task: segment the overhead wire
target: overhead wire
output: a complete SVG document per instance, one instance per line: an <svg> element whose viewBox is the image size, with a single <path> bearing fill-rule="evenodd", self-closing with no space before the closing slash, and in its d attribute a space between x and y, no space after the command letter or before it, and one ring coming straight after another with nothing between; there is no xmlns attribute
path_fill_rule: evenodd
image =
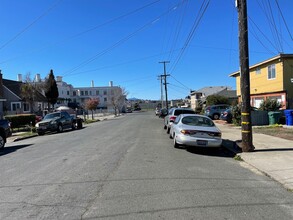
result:
<svg viewBox="0 0 293 220"><path fill-rule="evenodd" d="M162 17L169 13L174 7L178 7L183 3L179 3L174 6L170 8L159 16L147 23L135 31L123 38L118 41L109 47L91 57L70 70L64 72L63 76L67 76L79 69L92 62L98 58L102 56L112 50L125 42L134 36L148 27L151 26L158 21Z"/></svg>
<svg viewBox="0 0 293 220"><path fill-rule="evenodd" d="M279 11L280 14L284 23L288 33L291 39L292 41L293 39L293 38L291 33L289 29L286 21L283 14L281 9L277 0L275 0L275 2Z"/></svg>
<svg viewBox="0 0 293 220"><path fill-rule="evenodd" d="M38 17L36 19L23 29L10 39L4 43L4 44L0 46L0 50L1 50L11 43L19 37L28 30L42 18L44 17L58 5L62 0L59 0L56 2L45 11Z"/></svg>
<svg viewBox="0 0 293 220"><path fill-rule="evenodd" d="M75 34L56 42L48 44L48 45L42 47L31 52L29 52L29 54L41 51L49 47L55 46L62 43L78 37L95 30L109 24L114 22L131 15L140 11L148 7L157 3L162 0L156 0L152 2L135 9L119 16L113 18L101 24L99 24L91 28ZM23 56L22 54L22 56L18 56L13 58L8 59L5 61L0 62L0 64L5 63Z"/></svg>
<svg viewBox="0 0 293 220"><path fill-rule="evenodd" d="M189 33L185 42L182 48L173 65L170 72L172 72L174 71L176 67L183 55L190 42L193 38L194 34L202 19L208 7L210 0L208 0L206 3L206 0L204 0L202 3L198 14Z"/></svg>

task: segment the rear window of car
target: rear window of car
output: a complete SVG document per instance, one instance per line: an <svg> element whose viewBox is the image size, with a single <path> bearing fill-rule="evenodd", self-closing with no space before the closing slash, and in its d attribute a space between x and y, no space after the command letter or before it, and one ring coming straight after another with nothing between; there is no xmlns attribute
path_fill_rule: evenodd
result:
<svg viewBox="0 0 293 220"><path fill-rule="evenodd" d="M182 119L182 123L187 125L196 126L211 127L215 126L214 125L213 121L208 118L196 116L187 116L183 118Z"/></svg>
<svg viewBox="0 0 293 220"><path fill-rule="evenodd" d="M191 110L180 109L176 109L178 110L175 110L174 115L177 116L181 114L195 114L195 112Z"/></svg>

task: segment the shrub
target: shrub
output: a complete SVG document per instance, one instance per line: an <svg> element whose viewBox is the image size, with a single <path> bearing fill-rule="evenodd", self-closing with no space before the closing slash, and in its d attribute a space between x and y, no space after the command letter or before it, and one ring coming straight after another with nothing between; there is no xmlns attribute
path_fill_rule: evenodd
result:
<svg viewBox="0 0 293 220"><path fill-rule="evenodd" d="M283 106L275 99L266 99L265 101L264 99L260 105L259 109L265 111L277 111Z"/></svg>
<svg viewBox="0 0 293 220"><path fill-rule="evenodd" d="M22 114L18 115L9 115L5 116L5 119L9 120L11 123L11 128L18 128L23 127L27 125L30 125L35 126L36 116L35 114Z"/></svg>
<svg viewBox="0 0 293 220"><path fill-rule="evenodd" d="M238 126L241 125L241 108L240 104L236 105L233 105L231 110L232 116L232 120L233 124L238 125Z"/></svg>

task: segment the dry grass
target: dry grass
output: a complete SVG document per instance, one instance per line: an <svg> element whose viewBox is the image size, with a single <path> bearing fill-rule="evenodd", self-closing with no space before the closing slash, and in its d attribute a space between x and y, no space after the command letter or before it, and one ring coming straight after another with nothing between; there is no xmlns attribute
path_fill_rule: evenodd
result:
<svg viewBox="0 0 293 220"><path fill-rule="evenodd" d="M275 126L269 126L267 127L259 127L253 128L253 132L256 133L260 133L264 134L278 137L293 141L293 129L291 128L287 128Z"/></svg>

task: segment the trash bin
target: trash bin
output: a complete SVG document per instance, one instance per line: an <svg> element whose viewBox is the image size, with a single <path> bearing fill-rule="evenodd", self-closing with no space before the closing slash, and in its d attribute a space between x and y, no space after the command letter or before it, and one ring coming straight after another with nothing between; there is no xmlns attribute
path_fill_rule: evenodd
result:
<svg viewBox="0 0 293 220"><path fill-rule="evenodd" d="M284 110L284 112L286 119L286 125L291 126L293 126L293 110L289 109L288 110Z"/></svg>
<svg viewBox="0 0 293 220"><path fill-rule="evenodd" d="M281 113L279 112L268 112L269 120L269 125L271 125L278 124Z"/></svg>

